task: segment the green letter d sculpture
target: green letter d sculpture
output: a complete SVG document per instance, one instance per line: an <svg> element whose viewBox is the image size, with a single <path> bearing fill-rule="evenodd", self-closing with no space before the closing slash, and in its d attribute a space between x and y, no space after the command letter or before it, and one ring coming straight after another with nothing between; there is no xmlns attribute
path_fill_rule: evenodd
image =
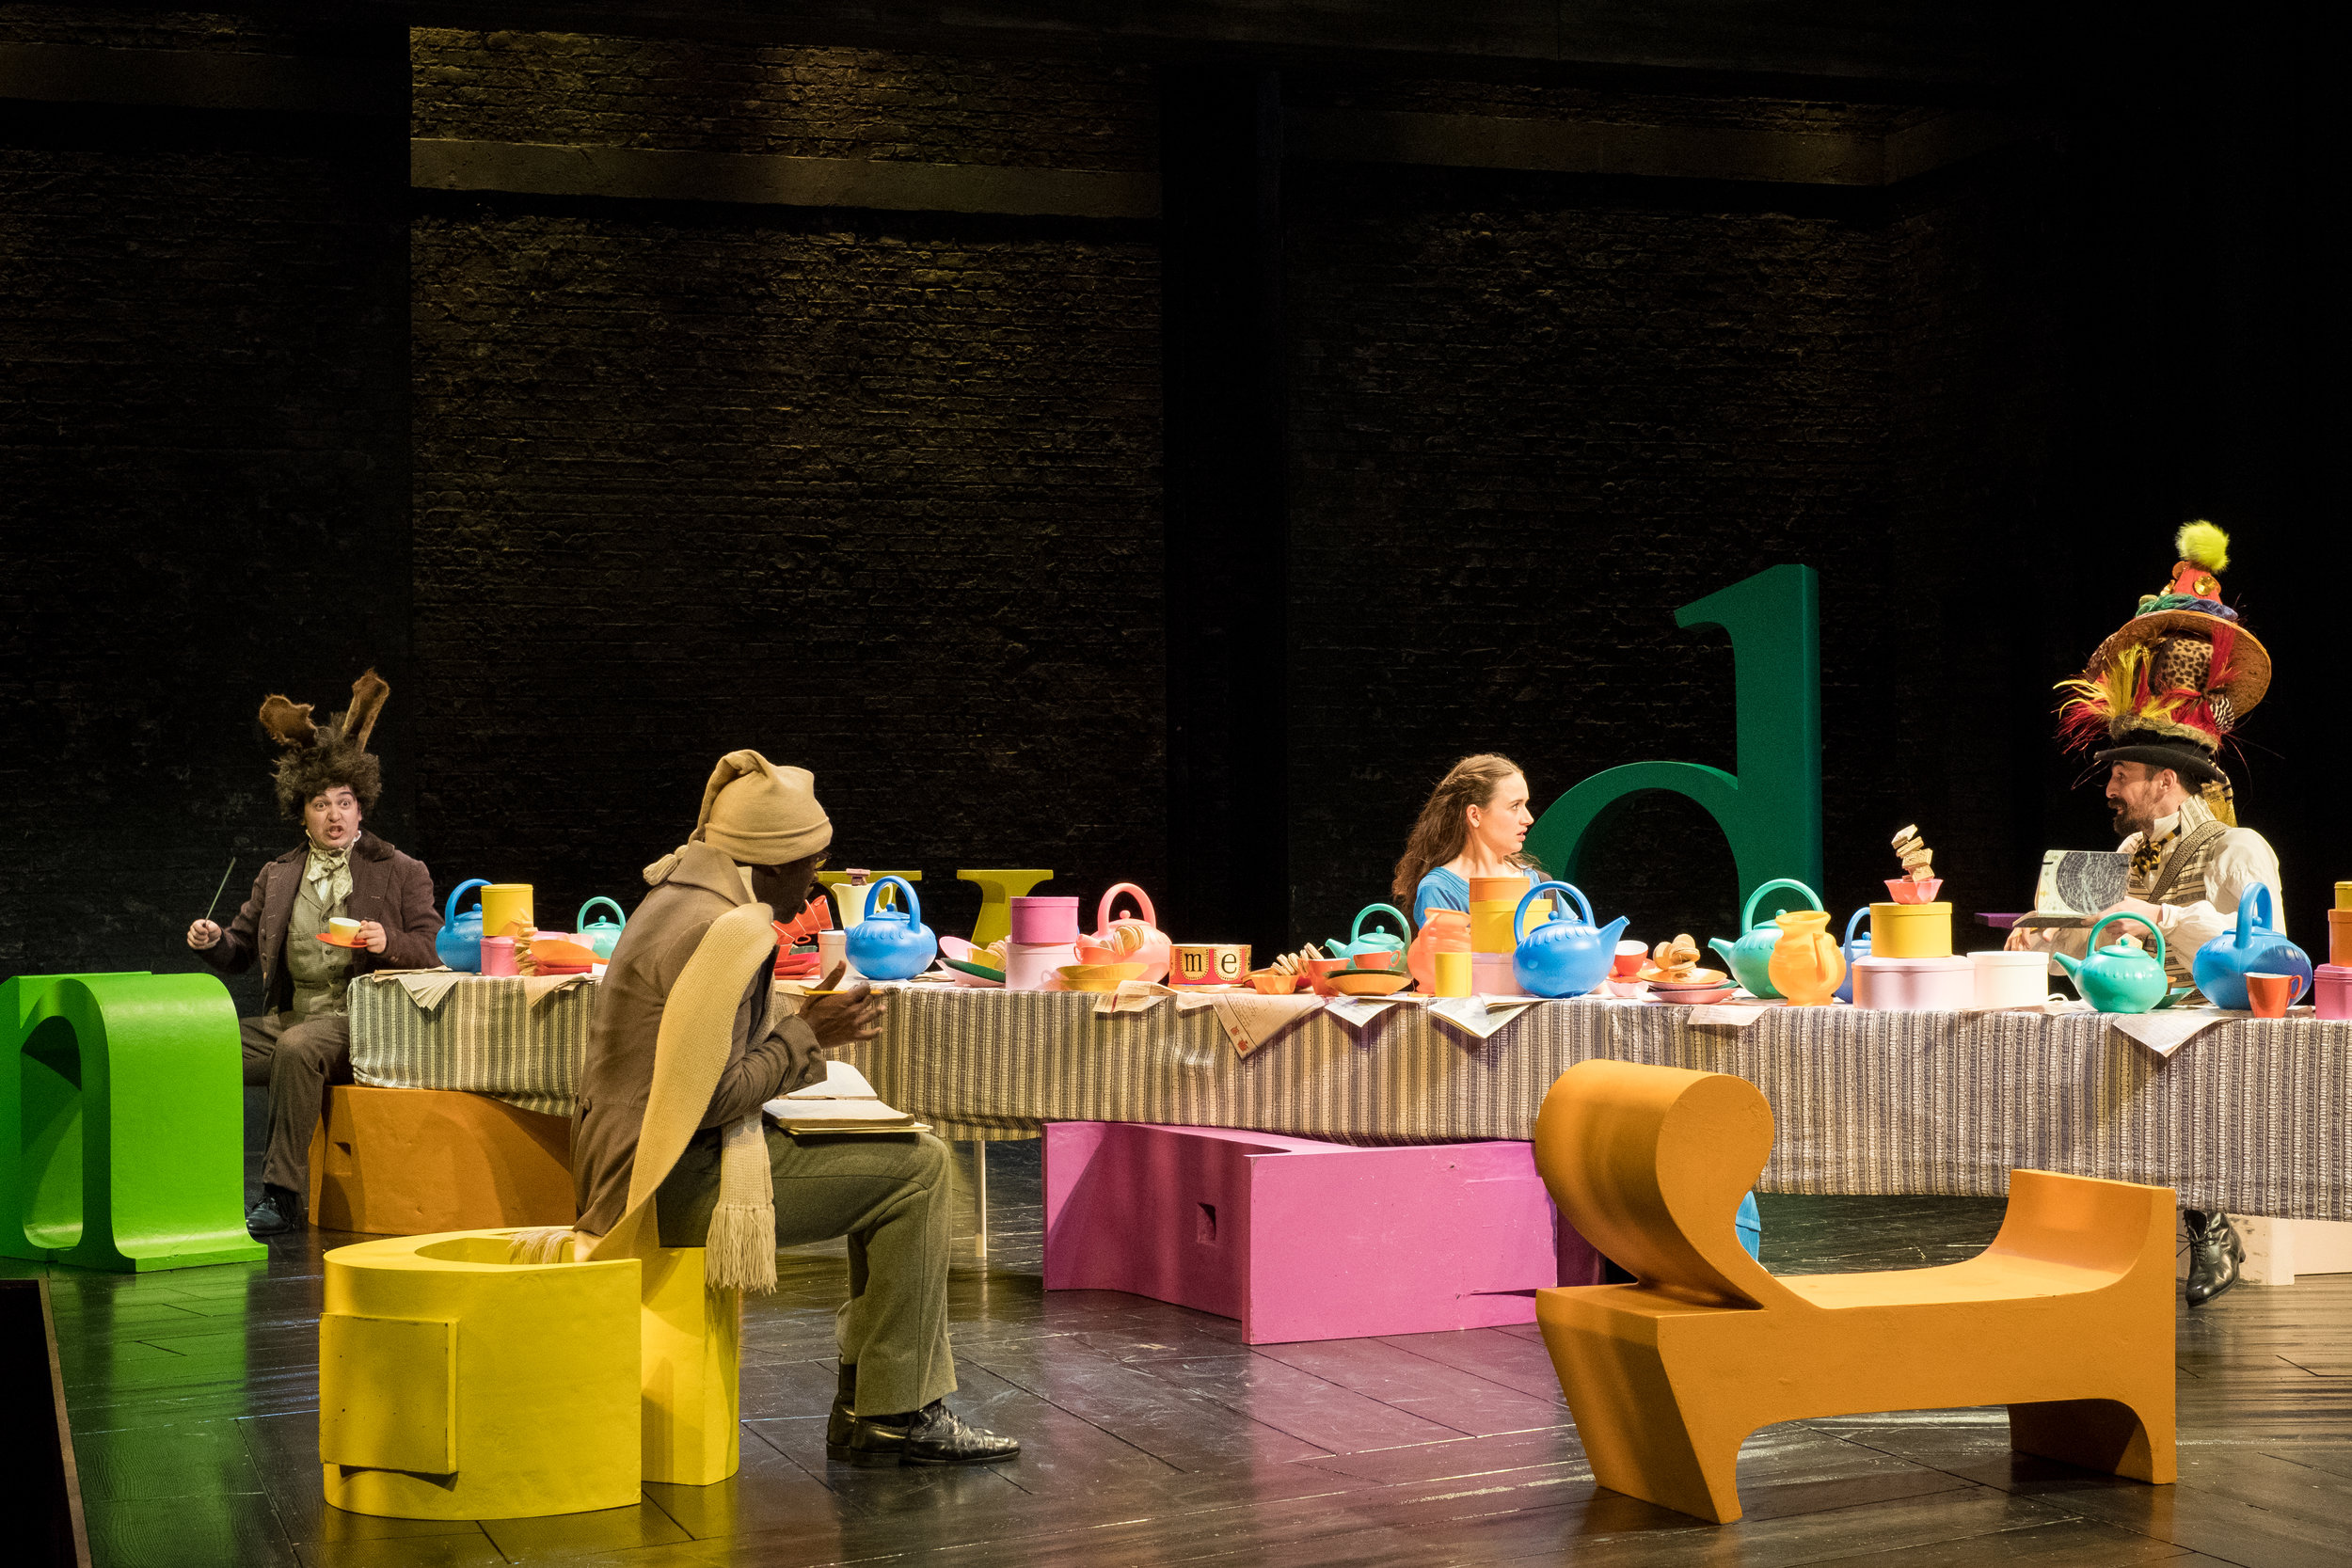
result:
<svg viewBox="0 0 2352 1568"><path fill-rule="evenodd" d="M98 1269L146 1272L265 1259L267 1250L244 1229L241 1048L235 1009L223 984L209 974L14 976L0 985L0 1024L8 1045L0 1061L0 1255Z"/></svg>
<svg viewBox="0 0 2352 1568"><path fill-rule="evenodd" d="M1549 807L1529 835L1526 847L1552 875L1581 885L1582 855L1591 839L1635 794L1655 789L1680 793L1705 808L1722 828L1733 851L1740 898L1773 878L1792 877L1816 889L1821 885L1820 739L1817 576L1810 567L1787 563L1757 574L1677 610L1678 626L1720 626L1730 634L1734 653L1737 776L1708 766L1652 760L1612 768L1579 783Z"/></svg>

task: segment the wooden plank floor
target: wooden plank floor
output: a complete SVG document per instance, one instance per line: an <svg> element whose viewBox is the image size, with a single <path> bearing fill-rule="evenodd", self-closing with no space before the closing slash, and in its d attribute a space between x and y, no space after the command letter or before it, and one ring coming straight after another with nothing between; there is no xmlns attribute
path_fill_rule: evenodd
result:
<svg viewBox="0 0 2352 1568"><path fill-rule="evenodd" d="M782 1291L747 1313L742 1474L712 1489L650 1486L638 1507L556 1519L444 1524L365 1519L323 1506L316 1463L316 1333L322 1251L350 1238L313 1232L273 1244L269 1262L138 1276L50 1271L93 1546L101 1568L450 1567L507 1562L628 1565L902 1563L914 1568L1551 1563L1938 1568L1986 1563L2229 1562L2265 1568L2352 1563L2352 1275L2237 1291L2180 1321L2181 1485L2155 1489L2009 1454L1999 1410L1879 1415L1775 1426L1751 1439L1741 1460L1745 1520L1719 1529L1595 1487L1534 1328L1246 1348L1233 1323L1120 1294L1042 1291L1036 1144L995 1147L989 1166L995 1244L986 1265L961 1252L952 1291L962 1412L1025 1441L1017 1465L969 1471L862 1471L826 1465L821 1432L833 1383L831 1312L842 1285L837 1243L787 1256ZM1999 1205L1966 1199L1764 1198L1766 1262L1779 1272L1913 1265L1964 1258L1991 1237Z"/></svg>

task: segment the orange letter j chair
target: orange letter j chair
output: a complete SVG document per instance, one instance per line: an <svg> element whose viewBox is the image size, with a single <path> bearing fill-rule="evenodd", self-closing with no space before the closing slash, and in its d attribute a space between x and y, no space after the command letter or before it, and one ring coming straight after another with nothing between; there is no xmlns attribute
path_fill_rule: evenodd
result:
<svg viewBox="0 0 2352 1568"><path fill-rule="evenodd" d="M1734 1474L1741 1440L1766 1424L1834 1415L2007 1403L2015 1449L2159 1484L2175 1480L2173 1193L2169 1189L2017 1169L2001 1230L1985 1253L1958 1264L1904 1271L1773 1277L1748 1256L1734 1234L1734 1211L1761 1170L1774 1136L1771 1110L1755 1085L1732 1076L1594 1059L1566 1071L1547 1094L1535 1130L1536 1164L1562 1215L1639 1283L1538 1291L1537 1321L1597 1481L1613 1489L1719 1524L1740 1516Z"/></svg>

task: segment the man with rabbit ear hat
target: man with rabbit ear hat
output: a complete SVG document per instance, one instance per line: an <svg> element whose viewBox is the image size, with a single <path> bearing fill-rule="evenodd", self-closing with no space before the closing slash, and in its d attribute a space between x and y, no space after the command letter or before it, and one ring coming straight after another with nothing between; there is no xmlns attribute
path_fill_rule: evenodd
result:
<svg viewBox="0 0 2352 1568"><path fill-rule="evenodd" d="M880 1032L880 1002L863 983L842 990L838 968L795 1013L771 1002L775 912L800 911L833 834L809 773L747 750L727 753L710 774L689 841L644 870L651 890L628 920L607 965L582 1068L572 1148L579 1220L572 1230L528 1234L516 1243L521 1258L639 1256L651 1245L705 1247L706 1279L716 1288L772 1291L776 1247L847 1237L850 1296L836 1315L840 1379L827 1434L828 1458L863 1465L982 1464L1016 1456L1018 1442L969 1426L944 1405L957 1385L947 1334L946 1293L951 1207L946 1147L925 1132L798 1140L762 1116L764 1102L825 1077L824 1053Z"/></svg>
<svg viewBox="0 0 2352 1568"><path fill-rule="evenodd" d="M264 1010L241 1022L246 1083L269 1085L269 1143L262 1194L246 1218L255 1236L286 1232L302 1224L308 1191L307 1155L328 1084L350 1082L346 992L352 975L387 968L430 968L439 963L433 942L441 925L427 867L360 826L381 793L380 763L366 747L389 689L372 668L354 683L351 706L321 726L311 721L312 706L273 693L261 705L260 722L282 749L274 778L280 814L304 827L305 844L263 864L243 907L226 929L206 918L191 923L185 941L209 966L234 974L261 963ZM338 917L359 923L348 945L319 941Z"/></svg>

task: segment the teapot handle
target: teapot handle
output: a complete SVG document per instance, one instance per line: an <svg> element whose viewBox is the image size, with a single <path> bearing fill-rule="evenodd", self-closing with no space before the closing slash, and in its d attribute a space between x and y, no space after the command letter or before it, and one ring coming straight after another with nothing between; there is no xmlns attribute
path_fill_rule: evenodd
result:
<svg viewBox="0 0 2352 1568"><path fill-rule="evenodd" d="M1354 948L1361 940L1361 927L1367 916L1376 913L1385 913L1396 921L1408 943L1414 933L1413 926L1403 913L1392 906L1383 903L1375 903L1360 910L1350 931L1349 947Z"/></svg>
<svg viewBox="0 0 2352 1568"><path fill-rule="evenodd" d="M1755 912L1757 904L1764 895L1776 889L1791 889L1804 894L1810 909L1820 911L1825 909L1820 898L1805 883L1789 879L1777 879L1762 883L1752 893L1743 908L1741 919L1742 933L1756 928Z"/></svg>
<svg viewBox="0 0 2352 1568"><path fill-rule="evenodd" d="M1157 928L1156 914L1152 902L1143 889L1131 882L1121 882L1114 885L1104 894L1098 907L1097 932L1108 932L1114 900L1120 892L1132 893L1140 909L1143 924Z"/></svg>
<svg viewBox="0 0 2352 1568"><path fill-rule="evenodd" d="M2274 931L2275 914L2268 884L2257 881L2240 901L2236 914L2234 945L2242 948L2248 945L2251 935L2256 931L2270 932ZM2249 915L2259 898L2262 907L2260 918L2249 931Z"/></svg>
<svg viewBox="0 0 2352 1568"><path fill-rule="evenodd" d="M1580 889L1564 881L1547 880L1533 886L1522 897L1514 913L1513 939L1515 946L1525 940L1524 923L1527 911L1533 902L1546 892L1556 889L1575 899L1586 926L1593 926L1594 920L1589 902Z"/></svg>
<svg viewBox="0 0 2352 1568"><path fill-rule="evenodd" d="M1862 919L1870 912L1868 904L1857 908L1850 918L1839 950L1841 957L1850 958L1856 927Z"/></svg>
<svg viewBox="0 0 2352 1568"><path fill-rule="evenodd" d="M2098 933L2108 925L2118 920L2134 920L2147 927L2155 939L2155 958L2160 966L2166 962L2166 947L2163 931L2154 923L2134 911L2118 911L2100 920L2092 927L2086 944L2088 956L2096 956Z"/></svg>
<svg viewBox="0 0 2352 1568"><path fill-rule="evenodd" d="M882 887L894 887L906 901L910 930L920 929L922 925L919 899L913 886L903 879L894 874L878 879L872 885L875 891L868 895L867 909L870 915L875 908L874 900Z"/></svg>
<svg viewBox="0 0 2352 1568"><path fill-rule="evenodd" d="M469 890L483 888L492 885L487 879L477 879L464 881L452 891L445 904L444 924L453 923L456 917L458 900Z"/></svg>
<svg viewBox="0 0 2352 1568"><path fill-rule="evenodd" d="M619 925L625 927L627 916L625 911L611 897L597 896L585 901L576 914L576 930L586 927L586 917L590 910L600 904L612 910Z"/></svg>

